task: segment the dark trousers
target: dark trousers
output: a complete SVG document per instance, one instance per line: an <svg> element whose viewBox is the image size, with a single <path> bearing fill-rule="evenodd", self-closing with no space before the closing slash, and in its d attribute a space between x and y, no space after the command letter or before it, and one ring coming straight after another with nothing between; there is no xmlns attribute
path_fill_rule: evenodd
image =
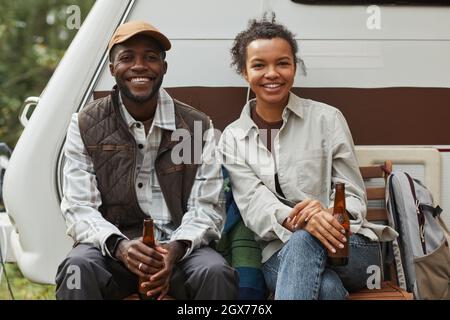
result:
<svg viewBox="0 0 450 320"><path fill-rule="evenodd" d="M99 249L91 245L81 244L73 248L65 260L59 266L56 278L56 299L121 299L137 292L138 284L138 277L132 273L121 263L107 256L103 256ZM228 265L222 256L209 247L203 247L195 250L187 257L176 265L172 273L169 295L177 299L197 299L204 300L213 299L225 300L236 299L238 295L239 277L237 271Z"/></svg>

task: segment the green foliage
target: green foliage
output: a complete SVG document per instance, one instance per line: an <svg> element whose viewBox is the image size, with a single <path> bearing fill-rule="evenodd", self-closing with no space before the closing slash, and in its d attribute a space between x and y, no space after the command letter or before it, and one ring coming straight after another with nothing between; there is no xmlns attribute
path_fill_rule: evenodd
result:
<svg viewBox="0 0 450 320"><path fill-rule="evenodd" d="M42 285L33 283L24 278L20 272L16 264L6 264L6 269L10 282L12 291L16 300L55 300L55 286L51 285ZM0 285L0 300L12 300L11 296L9 292L4 274L2 274Z"/></svg>
<svg viewBox="0 0 450 320"><path fill-rule="evenodd" d="M95 1L91 0L0 0L0 133L0 140L14 147L22 131L18 118L23 101L30 96L39 96L53 73L68 46L78 30L70 30L67 26L67 21L72 13L67 11L68 6L77 5L81 10L81 22L85 18Z"/></svg>
<svg viewBox="0 0 450 320"><path fill-rule="evenodd" d="M70 30L67 25L68 20L74 13L67 11L68 6L77 5L81 11L80 22L85 19L95 0L0 0L0 142L6 142L10 147L14 147L22 131L18 118L23 102L28 96L40 96L66 50L78 30ZM15 264L7 264L7 270L11 283L12 289L16 299L55 299L54 286L42 285L33 283L24 278ZM0 285L0 300L10 298L5 279L2 274Z"/></svg>

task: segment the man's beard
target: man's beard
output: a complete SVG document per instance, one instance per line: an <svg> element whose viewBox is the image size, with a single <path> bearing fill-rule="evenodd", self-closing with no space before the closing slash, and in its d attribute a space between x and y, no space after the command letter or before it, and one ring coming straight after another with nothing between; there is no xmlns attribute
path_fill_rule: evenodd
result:
<svg viewBox="0 0 450 320"><path fill-rule="evenodd" d="M143 96L139 96L133 95L131 91L126 85L124 85L126 84L116 77L116 83L120 92L126 97L132 101L138 103L143 103L148 101L155 97L158 93L163 81L163 77L160 78L158 82L156 82L152 88L151 92L147 95Z"/></svg>

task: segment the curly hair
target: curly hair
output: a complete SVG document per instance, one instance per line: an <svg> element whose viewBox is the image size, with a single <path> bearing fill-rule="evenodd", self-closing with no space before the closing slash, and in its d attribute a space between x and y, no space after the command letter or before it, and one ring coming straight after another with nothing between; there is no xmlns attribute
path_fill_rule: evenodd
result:
<svg viewBox="0 0 450 320"><path fill-rule="evenodd" d="M295 39L295 35L284 26L276 22L274 12L269 19L265 13L261 20L253 19L249 21L248 28L237 35L231 49L232 61L231 66L234 67L238 74L242 74L246 66L247 52L247 47L252 41L260 39L266 39L281 38L286 40L290 45L295 63L302 62L297 56L298 50L298 46Z"/></svg>

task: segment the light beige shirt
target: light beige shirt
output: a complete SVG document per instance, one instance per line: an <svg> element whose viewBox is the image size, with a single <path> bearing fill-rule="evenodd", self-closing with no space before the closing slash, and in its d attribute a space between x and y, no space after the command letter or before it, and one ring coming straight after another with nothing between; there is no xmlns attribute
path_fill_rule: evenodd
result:
<svg viewBox="0 0 450 320"><path fill-rule="evenodd" d="M281 225L291 211L290 207L280 202L275 196L276 192L274 174L278 172L280 186L287 199L294 202L299 202L307 198L319 200L326 207L332 207L334 202L333 184L339 182L346 183L346 208L354 218L351 222L351 232L365 235L372 240L389 241L396 237L396 232L388 227L370 223L366 221L367 201L364 185L354 151L354 146L351 134L345 119L339 110L326 104L301 98L291 93L289 101L282 114L283 124L276 136L270 153L260 139L258 129L250 116L250 108L255 101L249 101L243 109L240 118L226 128L219 143L219 153L229 173L234 198L242 216L244 222L256 235L256 239L262 247L262 263L267 260L289 240L292 233Z"/></svg>

